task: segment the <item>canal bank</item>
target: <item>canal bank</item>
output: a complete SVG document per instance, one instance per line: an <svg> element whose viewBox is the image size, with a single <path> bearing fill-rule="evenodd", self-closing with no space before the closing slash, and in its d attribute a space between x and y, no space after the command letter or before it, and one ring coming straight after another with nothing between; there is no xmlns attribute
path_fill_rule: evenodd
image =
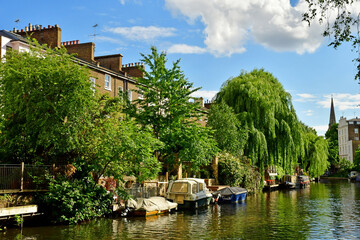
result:
<svg viewBox="0 0 360 240"><path fill-rule="evenodd" d="M341 180L321 180L321 183L312 183L310 188L290 190L284 190L261 193L248 196L245 203L225 205L213 205L207 208L193 211L179 211L172 214L157 216L146 220L142 218L100 218L77 225L66 226L62 225L58 226L26 227L22 229L9 229L5 232L0 233L0 239L14 239L22 233L22 237L36 240L45 239L69 240L74 239L94 239L98 240L117 239L340 239L360 239L360 224L357 220L360 216L360 184Z"/></svg>

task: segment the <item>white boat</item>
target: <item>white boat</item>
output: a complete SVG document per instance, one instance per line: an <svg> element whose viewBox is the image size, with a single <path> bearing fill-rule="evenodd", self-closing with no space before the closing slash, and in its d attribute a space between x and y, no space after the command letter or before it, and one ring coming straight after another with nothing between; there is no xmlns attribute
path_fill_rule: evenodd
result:
<svg viewBox="0 0 360 240"><path fill-rule="evenodd" d="M170 201L177 203L179 208L197 208L209 205L212 198L212 195L206 185L203 179L191 178L185 178L179 180L171 181L167 190L166 194L166 198Z"/></svg>

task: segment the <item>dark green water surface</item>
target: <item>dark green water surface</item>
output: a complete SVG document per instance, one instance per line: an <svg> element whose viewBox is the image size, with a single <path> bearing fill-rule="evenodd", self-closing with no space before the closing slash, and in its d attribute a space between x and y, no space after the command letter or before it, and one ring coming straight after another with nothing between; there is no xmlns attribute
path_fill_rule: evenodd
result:
<svg viewBox="0 0 360 240"><path fill-rule="evenodd" d="M0 239L68 240L77 239L109 240L116 239L360 239L360 184L337 180L318 183L312 183L310 188L298 190L276 191L249 196L244 203L228 205L213 205L203 210L184 212L177 212L167 215L153 217L146 220L139 218L118 218L112 219L104 218L73 226L24 227L22 231L18 229L9 229L4 233L0 233Z"/></svg>

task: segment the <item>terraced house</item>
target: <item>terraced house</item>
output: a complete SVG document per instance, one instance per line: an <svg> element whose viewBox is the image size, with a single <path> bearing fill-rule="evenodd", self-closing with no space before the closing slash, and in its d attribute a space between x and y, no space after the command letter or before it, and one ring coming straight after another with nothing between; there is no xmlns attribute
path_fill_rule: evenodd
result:
<svg viewBox="0 0 360 240"><path fill-rule="evenodd" d="M20 51L26 51L30 48L26 38L29 37L36 39L39 43L48 45L49 47L54 48L64 46L70 54L75 54L79 64L86 65L90 70L90 79L102 94L107 94L112 97L118 96L121 91L126 91L130 100L134 100L140 97L134 90L136 87L136 77L142 77L143 73L139 68L144 68L144 66L139 63L131 63L123 65L122 60L123 56L121 54L117 54L104 56L94 56L95 49L95 45L93 42L79 43L80 40L62 41L61 36L61 28L57 25L44 27L40 25L34 26L30 24L28 26L21 30L13 29L12 31L0 30L0 57L3 58L3 57L9 49Z"/></svg>

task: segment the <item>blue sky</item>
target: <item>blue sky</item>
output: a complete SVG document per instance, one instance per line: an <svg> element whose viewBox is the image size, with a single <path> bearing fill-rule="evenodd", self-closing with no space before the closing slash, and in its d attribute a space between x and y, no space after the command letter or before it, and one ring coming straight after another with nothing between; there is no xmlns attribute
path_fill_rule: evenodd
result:
<svg viewBox="0 0 360 240"><path fill-rule="evenodd" d="M219 90L224 81L239 74L242 70L250 71L256 68L263 68L272 73L292 96L294 105L299 119L322 134L326 131L329 120L330 96L334 96L335 109L337 122L341 116L349 118L360 115L360 111L357 106L360 102L359 85L354 79L356 68L352 60L357 54L351 51L349 45L345 45L336 50L326 46L330 39L324 39L321 35L322 26L316 23L309 27L301 19L301 13L306 7L304 0L150 0L105 0L101 1L83 0L44 1L40 0L18 0L16 10L12 2L6 1L2 3L0 29L10 30L17 26L15 20L20 18L19 29L23 28L30 23L46 26L58 24L62 30L62 41L80 40L80 43L93 41L94 25L98 23L95 56L121 53L123 57L123 64L140 61L140 53L149 53L150 46L155 45L158 49L167 51L169 62L181 58L181 67L188 79L197 87L203 87L197 95L210 98Z"/></svg>

